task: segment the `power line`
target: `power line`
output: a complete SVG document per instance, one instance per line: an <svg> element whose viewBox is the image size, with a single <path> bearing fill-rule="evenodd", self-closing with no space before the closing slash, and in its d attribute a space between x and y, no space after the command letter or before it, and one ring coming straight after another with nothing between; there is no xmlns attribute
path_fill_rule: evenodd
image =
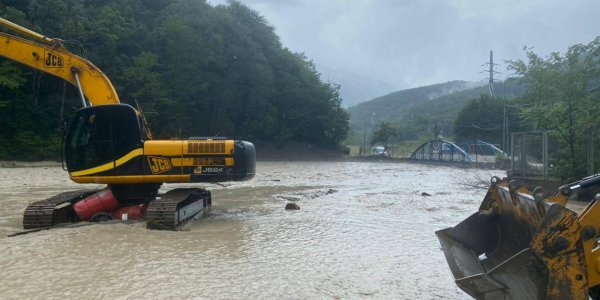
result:
<svg viewBox="0 0 600 300"><path fill-rule="evenodd" d="M474 128L479 130L490 131L496 130L500 129L503 125L504 124L501 124L495 127L482 127L478 125L471 123L472 124L458 125L458 127L465 128Z"/></svg>
<svg viewBox="0 0 600 300"><path fill-rule="evenodd" d="M496 130L502 127L504 125L499 125L495 127L489 128L481 127L474 124L471 124L471 126L477 129L482 130L489 131Z"/></svg>

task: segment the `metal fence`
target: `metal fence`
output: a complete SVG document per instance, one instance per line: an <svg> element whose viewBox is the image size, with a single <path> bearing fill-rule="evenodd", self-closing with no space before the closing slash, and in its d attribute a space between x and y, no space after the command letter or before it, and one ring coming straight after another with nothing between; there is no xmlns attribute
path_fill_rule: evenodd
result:
<svg viewBox="0 0 600 300"><path fill-rule="evenodd" d="M510 172L512 176L524 178L547 180L552 180L560 177L558 171L558 167L563 159L567 156L569 145L559 140L556 133L543 131L537 131L533 132L519 132L511 134L510 158ZM595 149L600 143L595 143L596 135L592 129L586 131L585 137L580 136L576 143L575 155L576 163L579 167L578 173L585 173L591 175L600 171L595 167L600 165L597 161L600 157L595 157L594 153L600 149Z"/></svg>
<svg viewBox="0 0 600 300"><path fill-rule="evenodd" d="M523 178L531 178L548 180L550 175L548 156L548 136L546 132L519 132L511 134L511 148L510 152L511 156L510 165L510 172L512 176Z"/></svg>

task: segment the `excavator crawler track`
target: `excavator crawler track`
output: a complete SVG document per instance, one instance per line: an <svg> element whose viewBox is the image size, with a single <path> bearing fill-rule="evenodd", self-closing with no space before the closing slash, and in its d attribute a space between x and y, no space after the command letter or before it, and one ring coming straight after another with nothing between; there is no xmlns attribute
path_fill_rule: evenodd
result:
<svg viewBox="0 0 600 300"><path fill-rule="evenodd" d="M195 188L183 188L170 191L150 203L146 215L146 223L148 229L168 230L178 230L189 221L194 218L203 214L211 206L211 195L208 190Z"/></svg>
<svg viewBox="0 0 600 300"><path fill-rule="evenodd" d="M57 224L73 222L77 220L77 218L72 209L71 204L83 199L99 191L97 190L78 190L76 191L65 192L44 200L34 202L28 205L24 212L23 225L24 229L31 229L46 228Z"/></svg>

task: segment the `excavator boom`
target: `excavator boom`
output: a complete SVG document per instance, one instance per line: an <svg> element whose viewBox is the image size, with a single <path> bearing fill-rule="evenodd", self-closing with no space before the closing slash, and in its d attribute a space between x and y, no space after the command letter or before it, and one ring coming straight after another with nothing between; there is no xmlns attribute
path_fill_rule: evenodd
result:
<svg viewBox="0 0 600 300"><path fill-rule="evenodd" d="M19 32L25 31L31 36L45 43L39 43L24 39L0 32L0 55L8 59L22 63L36 69L63 79L75 86L79 88L81 93L85 96L87 102L92 105L113 104L120 103L119 98L111 82L102 71L87 60L69 52L66 48L63 47L59 40L47 38L34 32L30 31L19 26ZM16 25L0 18L0 24L4 26L10 24Z"/></svg>
<svg viewBox="0 0 600 300"><path fill-rule="evenodd" d="M3 18L0 18L0 26L4 27L17 33L23 36L36 40L42 44L53 45L57 45L62 42L58 39L49 38L43 35L24 27Z"/></svg>

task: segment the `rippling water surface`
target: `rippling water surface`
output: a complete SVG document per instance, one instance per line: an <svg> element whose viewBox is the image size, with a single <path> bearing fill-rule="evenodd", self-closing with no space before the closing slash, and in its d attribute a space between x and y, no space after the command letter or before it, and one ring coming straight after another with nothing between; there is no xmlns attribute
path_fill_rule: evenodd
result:
<svg viewBox="0 0 600 300"><path fill-rule="evenodd" d="M144 223L95 225L51 230L8 238L7 235L21 230L22 213L28 203L46 198L63 191L82 188L67 179L67 174L59 168L30 168L0 169L0 299L116 298L121 299L160 298L261 299L367 298L378 299L468 299L455 285L433 231L454 225L475 211L486 190L465 188L464 183L493 175L490 171L470 170L402 163L310 163L262 163L258 164L258 175L250 182L203 185L213 192L213 208L206 217L188 225L185 232L146 231ZM295 200L302 208L297 211L284 211L284 205ZM182 185L166 185L164 191ZM420 196L422 192L430 193L431 197Z"/></svg>

